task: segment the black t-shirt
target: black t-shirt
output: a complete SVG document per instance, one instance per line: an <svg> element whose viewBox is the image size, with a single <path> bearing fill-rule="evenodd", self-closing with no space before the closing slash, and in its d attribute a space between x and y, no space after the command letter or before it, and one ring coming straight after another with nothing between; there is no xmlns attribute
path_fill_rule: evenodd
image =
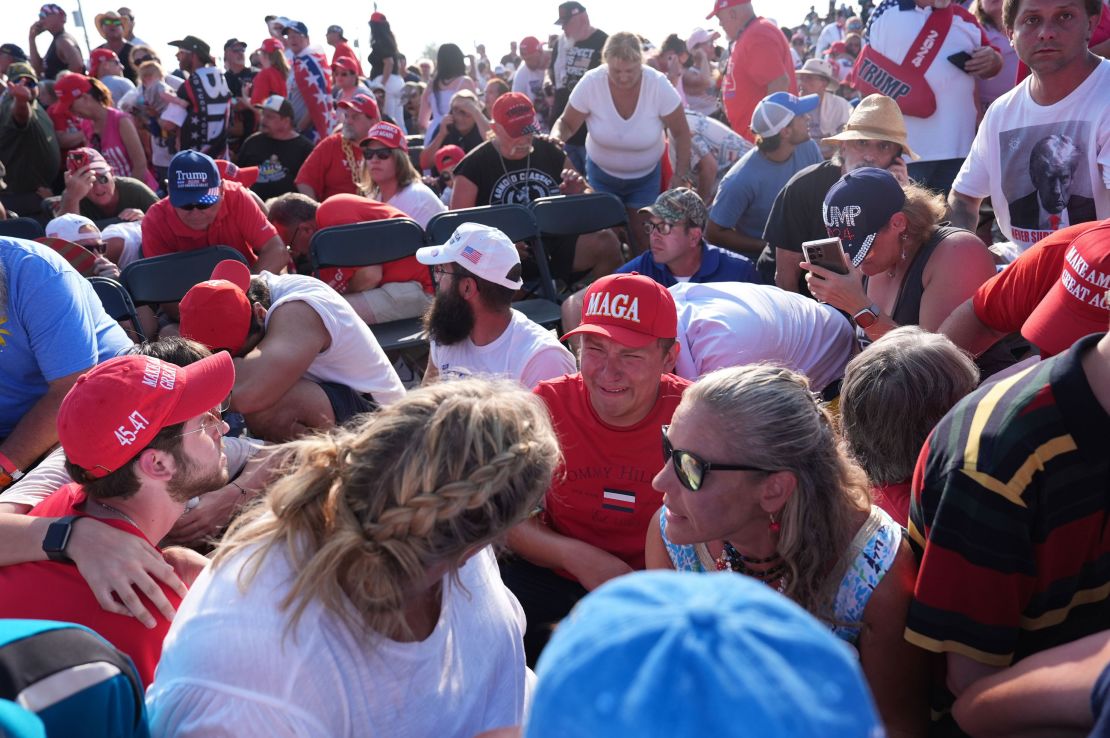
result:
<svg viewBox="0 0 1110 738"><path fill-rule="evenodd" d="M762 237L769 244L761 254L757 262L757 267L761 275L773 284L775 265L774 247L800 253L802 242L829 237L822 216L823 201L828 191L842 176L841 166L830 161L824 161L800 170L791 177L775 199ZM810 294L804 280L804 273L799 280L799 291L806 296Z"/></svg>
<svg viewBox="0 0 1110 738"><path fill-rule="evenodd" d="M456 176L463 176L477 186L475 206L501 204L526 204L540 197L558 195L565 156L562 150L547 140L535 139L530 157L512 160L501 157L495 141L489 141L477 147L458 164L455 170Z"/></svg>
<svg viewBox="0 0 1110 738"><path fill-rule="evenodd" d="M118 176L114 179L119 198L117 207L114 212L105 211L86 197L80 201L79 206L80 214L94 221L98 221L116 217L125 209L137 209L146 212L160 199L144 182L134 178Z"/></svg>
<svg viewBox="0 0 1110 738"><path fill-rule="evenodd" d="M466 134L460 134L453 125L449 125L446 133L440 147L445 147L451 145L459 146L465 152L469 152L484 142L484 138L476 125ZM438 124L432 134L431 138L435 138L439 130Z"/></svg>
<svg viewBox="0 0 1110 738"><path fill-rule="evenodd" d="M259 166L259 177L251 189L264 200L283 194L296 191L295 179L302 165L313 149L312 143L302 135L288 140L278 140L259 132L248 137L243 143L240 149L237 162L240 167Z"/></svg>
<svg viewBox="0 0 1110 738"><path fill-rule="evenodd" d="M578 43L567 52L565 63L566 78L563 87L556 87L553 107L551 124L562 114L569 100L570 93L585 73L601 64L601 52L608 37L606 33L596 29L587 39ZM584 123L580 130L565 143L584 146L588 128ZM563 38L559 38L552 49L552 59L549 71L552 80L559 79L554 69L558 58L558 48Z"/></svg>
<svg viewBox="0 0 1110 738"><path fill-rule="evenodd" d="M225 70L224 75L231 93L235 97L243 97L242 86L245 81L252 81L258 72L250 67L245 67L237 72L229 70Z"/></svg>

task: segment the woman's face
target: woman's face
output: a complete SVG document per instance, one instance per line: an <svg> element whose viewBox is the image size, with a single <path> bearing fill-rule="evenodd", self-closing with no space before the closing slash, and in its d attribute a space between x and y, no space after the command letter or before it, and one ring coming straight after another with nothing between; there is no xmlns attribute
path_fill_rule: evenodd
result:
<svg viewBox="0 0 1110 738"><path fill-rule="evenodd" d="M271 67L272 63L270 59L269 54L265 53L260 53L258 56L260 64L263 69Z"/></svg>
<svg viewBox="0 0 1110 738"><path fill-rule="evenodd" d="M608 62L608 74L611 85L617 89L626 90L633 89L639 86L642 76L642 65L638 62L633 62L614 59Z"/></svg>
<svg viewBox="0 0 1110 738"><path fill-rule="evenodd" d="M344 90L352 90L357 86L358 80L356 73L340 68L335 70L334 75L336 81L340 88Z"/></svg>
<svg viewBox="0 0 1110 738"><path fill-rule="evenodd" d="M89 94L85 93L72 102L70 108L73 114L83 118L89 118L100 104Z"/></svg>
<svg viewBox="0 0 1110 738"><path fill-rule="evenodd" d="M454 128L462 135L469 133L476 125L474 118L470 111L459 102L455 102L451 107L450 111L453 121Z"/></svg>
<svg viewBox="0 0 1110 738"><path fill-rule="evenodd" d="M901 231L892 221L879 230L868 252L860 266L860 270L867 276L872 277L890 271L896 267L901 260L902 248L902 242L900 238Z"/></svg>
<svg viewBox="0 0 1110 738"><path fill-rule="evenodd" d="M385 182L396 180L396 163L394 159L392 150L373 142L367 147L365 157L367 170L371 179L375 184L380 185ZM384 158L376 152L385 152L390 155Z"/></svg>
<svg viewBox="0 0 1110 738"><path fill-rule="evenodd" d="M743 549L745 541L757 542L767 535L768 517L760 505L761 491L767 477L765 472L708 470L698 491L690 491L678 480L672 460L666 463L653 480L653 488L664 495L668 539L677 544L692 544L726 539ZM690 451L708 463L758 465L757 460L745 458L728 449L715 417L697 404L681 406L674 415L667 433L672 449Z"/></svg>

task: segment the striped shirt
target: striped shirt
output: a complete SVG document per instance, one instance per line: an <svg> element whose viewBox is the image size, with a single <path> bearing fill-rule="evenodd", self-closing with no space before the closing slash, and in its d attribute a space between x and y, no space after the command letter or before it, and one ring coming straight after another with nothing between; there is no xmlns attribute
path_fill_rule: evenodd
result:
<svg viewBox="0 0 1110 738"><path fill-rule="evenodd" d="M906 639L929 651L958 653L982 663L1001 667L1048 648L1103 630L1110 621L1110 537L1106 531L1110 504L1110 417L1095 398L1081 364L1081 355L1095 347L1099 334L1079 340L1070 350L1014 376L982 388L956 405L935 429L924 447L914 475L909 528L911 540L922 559L913 601L908 615Z"/></svg>

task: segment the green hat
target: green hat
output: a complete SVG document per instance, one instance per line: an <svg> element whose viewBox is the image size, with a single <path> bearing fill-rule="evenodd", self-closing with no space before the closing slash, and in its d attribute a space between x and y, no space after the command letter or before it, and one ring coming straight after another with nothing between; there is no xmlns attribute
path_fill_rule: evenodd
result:
<svg viewBox="0 0 1110 738"><path fill-rule="evenodd" d="M653 205L642 208L640 212L647 212L668 222L673 223L685 222L700 228L705 228L708 217L707 209L703 201L696 191L686 188L675 188L660 194Z"/></svg>
<svg viewBox="0 0 1110 738"><path fill-rule="evenodd" d="M25 62L14 62L9 65L6 73L9 80L13 81L27 77L37 82L38 78L34 70L31 65Z"/></svg>

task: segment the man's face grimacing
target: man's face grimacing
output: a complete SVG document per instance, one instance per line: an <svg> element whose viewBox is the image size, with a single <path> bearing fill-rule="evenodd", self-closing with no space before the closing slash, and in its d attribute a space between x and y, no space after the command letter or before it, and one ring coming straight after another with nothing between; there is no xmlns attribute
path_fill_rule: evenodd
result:
<svg viewBox="0 0 1110 738"><path fill-rule="evenodd" d="M592 407L603 422L618 427L632 426L648 415L657 400L661 375L673 370L678 353L678 345L674 341L664 350L659 340L652 340L644 347L633 347L622 344L611 338L591 333L583 333L580 339L580 371Z"/></svg>
<svg viewBox="0 0 1110 738"><path fill-rule="evenodd" d="M898 144L888 141L873 139L867 140L849 140L841 142L840 153L845 173L865 167L874 167L882 169L887 169L901 153L901 148Z"/></svg>

